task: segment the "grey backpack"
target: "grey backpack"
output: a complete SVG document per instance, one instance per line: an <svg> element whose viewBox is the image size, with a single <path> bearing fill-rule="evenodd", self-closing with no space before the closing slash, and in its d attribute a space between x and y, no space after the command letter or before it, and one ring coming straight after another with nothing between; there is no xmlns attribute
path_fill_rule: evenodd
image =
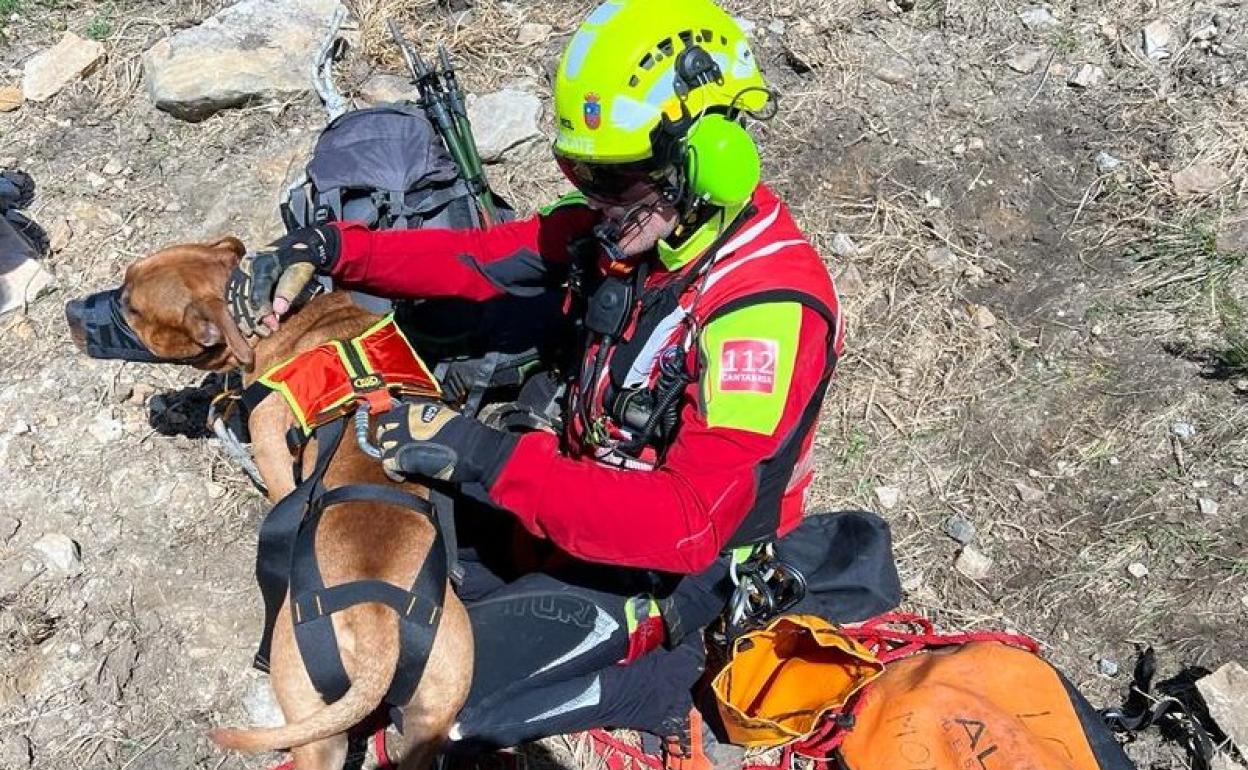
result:
<svg viewBox="0 0 1248 770"><path fill-rule="evenodd" d="M371 229L412 229L424 227L467 228L478 225L476 204L445 147L420 107L399 102L345 113L329 123L318 139L304 176L290 188L280 213L288 230L334 220L363 222Z"/></svg>

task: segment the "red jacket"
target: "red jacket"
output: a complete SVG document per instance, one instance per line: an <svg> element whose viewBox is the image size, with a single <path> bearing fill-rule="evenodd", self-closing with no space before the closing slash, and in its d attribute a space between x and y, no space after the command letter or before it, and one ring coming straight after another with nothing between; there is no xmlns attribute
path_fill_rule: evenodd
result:
<svg viewBox="0 0 1248 770"><path fill-rule="evenodd" d="M819 407L844 338L837 297L824 263L798 230L783 204L764 186L754 196L754 212L721 248L708 273L682 293L674 321L648 332L655 342L643 346L629 376L643 384L653 379L659 353L684 333L696 338L686 366L698 375L685 391L677 436L656 465L605 463L601 451L564 455L557 437L547 433L524 434L488 491L495 503L514 514L531 533L548 538L571 555L588 561L691 574L707 568L744 528L786 532L799 522L811 473L809 454ZM563 206L541 215L479 231L422 230L373 232L357 224L340 225L343 245L333 276L346 286L393 298L452 297L483 300L510 293L520 295L564 286L568 274L569 242L588 233L599 215L584 206ZM656 267L646 283L647 289L677 279L688 264L673 273Z"/></svg>

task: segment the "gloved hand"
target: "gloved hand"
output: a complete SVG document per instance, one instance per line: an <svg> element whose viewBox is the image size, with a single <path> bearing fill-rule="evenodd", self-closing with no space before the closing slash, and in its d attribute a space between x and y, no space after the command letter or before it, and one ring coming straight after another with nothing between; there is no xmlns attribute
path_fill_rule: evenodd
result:
<svg viewBox="0 0 1248 770"><path fill-rule="evenodd" d="M296 230L276 240L265 249L245 256L231 274L226 286L226 302L232 316L244 334L266 336L277 328L280 317L287 313L297 297L307 290L317 274L329 274L340 253L340 238L337 228L326 224Z"/></svg>
<svg viewBox="0 0 1248 770"><path fill-rule="evenodd" d="M391 477L400 481L404 474L454 482L490 481L510 454L516 438L507 433L488 427L476 420L462 415L439 400L417 399L406 402L382 415L379 420L377 438L382 451L383 467Z"/></svg>

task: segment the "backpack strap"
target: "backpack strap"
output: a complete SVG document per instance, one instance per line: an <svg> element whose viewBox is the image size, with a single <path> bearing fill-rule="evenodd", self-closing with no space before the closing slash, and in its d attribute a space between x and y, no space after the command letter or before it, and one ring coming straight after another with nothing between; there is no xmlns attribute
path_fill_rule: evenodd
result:
<svg viewBox="0 0 1248 770"><path fill-rule="evenodd" d="M409 212L405 204L403 191L397 190L390 190L386 192L388 204L388 211L391 218L391 222L390 227L394 229L408 229ZM419 223L415 224L418 228Z"/></svg>

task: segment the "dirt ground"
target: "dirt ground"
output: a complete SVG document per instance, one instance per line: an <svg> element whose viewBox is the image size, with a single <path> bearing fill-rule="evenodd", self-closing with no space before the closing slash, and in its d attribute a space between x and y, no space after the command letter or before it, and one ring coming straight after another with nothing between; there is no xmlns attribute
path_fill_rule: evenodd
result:
<svg viewBox="0 0 1248 770"><path fill-rule="evenodd" d="M848 312L849 345L819 433L816 509L879 509L892 523L908 606L949 629L1009 628L1028 632L1097 706L1120 702L1138 647L1155 646L1163 677L1248 657L1248 325L1248 175L1248 3L1066 0L1048 5L1055 24L1029 29L1012 0L734 0L726 4L752 24L757 54L782 98L776 119L760 127L766 176L787 200L837 276ZM48 101L0 115L0 165L23 167L41 184L35 218L67 240L46 262L60 289L0 321L0 768L262 768L276 760L223 755L202 737L210 725L261 720L271 709L263 677L248 668L262 614L252 575L256 527L266 506L213 442L202 438L178 393L203 377L176 368L88 361L72 347L60 310L64 300L117 284L125 263L162 245L230 233L258 245L281 231L275 208L284 178L300 163L324 116L315 103L260 104L189 125L154 109L142 87L138 56L160 37L204 19L227 3L0 0L0 87L18 82L22 63L69 29L105 42L109 58L97 72ZM588 4L472 1L447 10L431 0L390 1L414 38L451 43L475 92L518 80L546 96L554 58ZM557 169L539 144L488 169L498 190L528 212L563 190ZM954 518L974 526L973 548L992 562L973 579L954 568L960 545L945 532ZM44 563L32 546L51 532L73 538L82 559L66 573ZM1172 57L1152 62L1140 50L1140 29L1157 18L1172 24ZM1226 174L1216 190L1181 195L1172 174L1205 163ZM1185 767L1182 755L1146 741L1130 747L1142 767ZM520 46L516 36L523 21L552 24L549 39ZM1103 81L1084 88L1067 83L1085 65L1102 68ZM343 81L366 75L370 61L357 51ZM1217 45L1198 44L1211 24ZM110 158L124 170L103 178Z"/></svg>

